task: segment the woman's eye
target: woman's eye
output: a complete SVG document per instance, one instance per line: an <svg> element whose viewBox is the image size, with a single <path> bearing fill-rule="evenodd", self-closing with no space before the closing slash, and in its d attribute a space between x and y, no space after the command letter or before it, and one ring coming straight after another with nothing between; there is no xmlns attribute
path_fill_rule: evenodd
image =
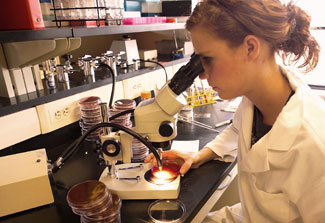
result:
<svg viewBox="0 0 325 223"><path fill-rule="evenodd" d="M213 58L211 57L207 57L203 56L202 59L203 62L207 64L210 64L212 62Z"/></svg>

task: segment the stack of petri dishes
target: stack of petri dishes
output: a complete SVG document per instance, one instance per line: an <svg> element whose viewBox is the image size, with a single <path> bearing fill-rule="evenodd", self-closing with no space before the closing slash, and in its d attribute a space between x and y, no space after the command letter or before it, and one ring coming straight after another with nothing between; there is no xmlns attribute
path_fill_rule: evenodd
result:
<svg viewBox="0 0 325 223"><path fill-rule="evenodd" d="M131 160L133 163L138 162L143 162L146 157L149 153L149 150L147 146L146 146L141 142L138 139L134 138L132 142L132 149L133 155Z"/></svg>
<svg viewBox="0 0 325 223"><path fill-rule="evenodd" d="M148 148L136 138L134 138L132 142L132 148L133 156L131 160L133 162L143 162L143 161L148 154ZM131 109L135 109L136 105L135 101L131 99L122 99L121 100L117 100L114 104L113 109L110 110L110 115L112 116L124 111ZM130 128L133 126L131 119L130 121L131 113L129 113L115 119L110 122L114 123L119 124L124 126Z"/></svg>
<svg viewBox="0 0 325 223"><path fill-rule="evenodd" d="M81 133L83 134L91 127L102 122L101 108L100 107L101 100L99 97L95 96L89 96L91 97L86 97L79 100L79 104L81 116L81 119L79 123L81 128ZM96 141L103 134L103 130L102 128L98 128L88 135L86 138L87 141Z"/></svg>
<svg viewBox="0 0 325 223"><path fill-rule="evenodd" d="M136 103L134 100L130 99L121 99L114 102L113 108L110 109L110 117L127 110L134 109L135 109L136 105ZM130 121L131 113L129 113L124 115L123 115L111 121L113 123L115 123L130 128L133 126L131 119Z"/></svg>
<svg viewBox="0 0 325 223"><path fill-rule="evenodd" d="M121 201L118 195L110 193L105 184L99 181L93 180L85 181L75 185L68 191L66 199L69 205L74 213L80 216L81 223L117 223L121 222L120 211L121 205Z"/></svg>

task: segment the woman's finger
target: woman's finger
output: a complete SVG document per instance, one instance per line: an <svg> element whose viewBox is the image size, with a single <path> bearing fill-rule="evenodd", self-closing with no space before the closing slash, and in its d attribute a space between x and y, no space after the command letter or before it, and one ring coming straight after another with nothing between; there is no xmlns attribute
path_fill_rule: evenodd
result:
<svg viewBox="0 0 325 223"><path fill-rule="evenodd" d="M178 151L172 150L167 150L169 151L165 151L162 153L162 157L164 158L171 159L175 159L184 158L182 154L181 155Z"/></svg>
<svg viewBox="0 0 325 223"><path fill-rule="evenodd" d="M144 162L147 163L152 162L152 161L154 157L152 153L151 153L145 158Z"/></svg>
<svg viewBox="0 0 325 223"><path fill-rule="evenodd" d="M192 161L191 159L187 159L188 160L185 160L184 164L181 166L180 170L180 174L183 175L190 169L192 165Z"/></svg>

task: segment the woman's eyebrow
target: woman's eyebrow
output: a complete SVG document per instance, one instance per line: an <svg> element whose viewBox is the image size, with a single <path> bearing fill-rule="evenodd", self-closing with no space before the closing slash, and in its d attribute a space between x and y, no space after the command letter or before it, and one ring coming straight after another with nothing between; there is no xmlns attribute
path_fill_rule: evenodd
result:
<svg viewBox="0 0 325 223"><path fill-rule="evenodd" d="M198 56L203 57L205 56L204 53L196 53Z"/></svg>

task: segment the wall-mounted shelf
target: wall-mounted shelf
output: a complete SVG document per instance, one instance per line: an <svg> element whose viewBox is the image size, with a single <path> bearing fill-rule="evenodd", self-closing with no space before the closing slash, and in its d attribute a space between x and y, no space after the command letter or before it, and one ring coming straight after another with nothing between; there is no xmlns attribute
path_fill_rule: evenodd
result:
<svg viewBox="0 0 325 223"><path fill-rule="evenodd" d="M164 31L169 30L184 29L185 25L184 23L167 23L163 24L137 25L126 25L116 26L96 27L92 28L80 27L73 27L51 28L47 28L40 30L26 30L4 31L0 31L0 43L11 42L15 42L37 40L44 40L57 38L70 37L78 37L95 36L102 35L123 34L132 33L145 32Z"/></svg>
<svg viewBox="0 0 325 223"><path fill-rule="evenodd" d="M73 32L71 27L65 27L63 28L48 28L40 30L25 30L5 31L0 31L0 43L11 42L31 41L32 40L45 40L57 38L72 37Z"/></svg>
<svg viewBox="0 0 325 223"><path fill-rule="evenodd" d="M0 43L8 43L29 41L38 40L51 40L59 38L84 37L89 36L93 36L136 33L161 31L176 30L180 30L185 28L185 23L167 23L165 24L135 25L130 25L112 26L88 28L82 27L77 27L47 28L40 30L26 30L4 31L0 31ZM0 97L0 117L45 103L60 99L78 93L102 86L111 83L111 79L109 77L108 79L100 80L90 84L84 83L82 84L71 82L70 90L60 86L53 92L48 91L47 89L10 98L6 98ZM148 68L122 75L117 77L117 81L119 81L143 74L152 70ZM180 63L188 60L188 58L184 58L176 61L172 61L169 65Z"/></svg>
<svg viewBox="0 0 325 223"><path fill-rule="evenodd" d="M73 35L76 37L92 36L101 35L122 34L131 33L147 32L162 31L170 30L183 29L184 29L186 24L182 23L166 23L165 24L161 24L139 25L130 25L112 26L108 27L86 28L81 27L75 28L73 28Z"/></svg>
<svg viewBox="0 0 325 223"><path fill-rule="evenodd" d="M18 96L12 98L8 98L0 97L0 117L39 105L70 96L79 93L106 85L112 83L112 78L101 78L92 83L83 82L83 79L77 80L70 80L70 89L66 89L65 85L62 83L57 83L57 88L52 90L45 89L24 95ZM155 70L152 68L144 68L139 70L130 72L125 74L119 74L116 79L116 81L120 81L137 76L150 72ZM170 61L169 63L164 65L166 67L185 62L189 60L189 56L175 61ZM162 69L161 67L157 66L156 69ZM83 78L82 74L79 78Z"/></svg>

